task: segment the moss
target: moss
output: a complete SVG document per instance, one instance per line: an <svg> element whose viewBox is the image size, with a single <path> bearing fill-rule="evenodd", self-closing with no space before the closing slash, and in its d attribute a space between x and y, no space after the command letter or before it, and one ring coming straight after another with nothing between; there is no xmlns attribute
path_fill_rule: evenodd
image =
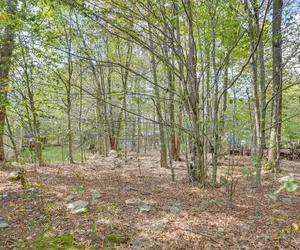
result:
<svg viewBox="0 0 300 250"><path fill-rule="evenodd" d="M125 243L129 241L129 237L118 235L112 234L108 236L107 235L107 239L111 242L112 242L116 244L120 244Z"/></svg>
<svg viewBox="0 0 300 250"><path fill-rule="evenodd" d="M56 249L65 250L84 250L84 247L80 247L73 244L73 237L69 234L65 234L67 235L61 235L54 237L48 237L43 235L31 241L25 243L20 249L23 250L31 249L38 250L42 250L46 249L49 250L58 250Z"/></svg>

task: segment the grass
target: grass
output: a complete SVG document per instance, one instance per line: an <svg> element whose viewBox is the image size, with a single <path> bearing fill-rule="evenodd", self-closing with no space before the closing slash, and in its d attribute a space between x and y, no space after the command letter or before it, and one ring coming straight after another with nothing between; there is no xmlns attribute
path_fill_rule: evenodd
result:
<svg viewBox="0 0 300 250"><path fill-rule="evenodd" d="M47 237L43 235L42 235L38 237L34 240L27 242L18 249L25 250L31 249L38 250L46 250L44 249L51 250L55 250L59 249L64 250L84 250L85 248L73 244L73 240L74 241L72 236L68 234L64 235L60 235L55 237Z"/></svg>
<svg viewBox="0 0 300 250"><path fill-rule="evenodd" d="M62 162L68 160L68 150L67 148L55 147L45 147L42 151L42 155L44 163L45 162ZM27 148L21 155L25 162L32 162L32 156L34 153L34 151L30 152ZM73 151L73 158L75 161L79 161L80 159L80 150L75 150L77 151Z"/></svg>

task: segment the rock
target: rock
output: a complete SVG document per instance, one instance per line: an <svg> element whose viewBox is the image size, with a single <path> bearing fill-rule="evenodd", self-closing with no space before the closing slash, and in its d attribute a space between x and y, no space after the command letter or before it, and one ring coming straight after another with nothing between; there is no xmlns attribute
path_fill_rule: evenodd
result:
<svg viewBox="0 0 300 250"><path fill-rule="evenodd" d="M125 201L126 205L139 205L140 202L136 200L130 199L129 199Z"/></svg>
<svg viewBox="0 0 300 250"><path fill-rule="evenodd" d="M183 205L179 203L175 203L175 204L172 205L178 207L179 207L179 208Z"/></svg>
<svg viewBox="0 0 300 250"><path fill-rule="evenodd" d="M277 201L277 196L273 194L269 194L266 196L274 201Z"/></svg>
<svg viewBox="0 0 300 250"><path fill-rule="evenodd" d="M92 199L95 200L99 199L103 196L102 195L98 193L94 193L93 195L92 193Z"/></svg>
<svg viewBox="0 0 300 250"><path fill-rule="evenodd" d="M0 229L4 229L9 227L9 224L5 222L1 222L3 223L0 223Z"/></svg>
<svg viewBox="0 0 300 250"><path fill-rule="evenodd" d="M67 207L69 209L74 211L77 210L84 208L86 208L87 207L89 203L85 201L79 200L80 201L76 201L68 204Z"/></svg>
<svg viewBox="0 0 300 250"><path fill-rule="evenodd" d="M20 179L20 177L21 177L19 172L18 171L14 171L9 174L7 179L10 181L16 181Z"/></svg>
<svg viewBox="0 0 300 250"><path fill-rule="evenodd" d="M225 187L221 187L220 190L221 193L227 193L227 189Z"/></svg>
<svg viewBox="0 0 300 250"><path fill-rule="evenodd" d="M144 212L149 212L151 210L151 206L149 205L143 205L139 207L140 211L142 212L146 211Z"/></svg>
<svg viewBox="0 0 300 250"><path fill-rule="evenodd" d="M133 187L130 186L126 186L122 188L122 190L129 191L137 191L137 189Z"/></svg>
<svg viewBox="0 0 300 250"><path fill-rule="evenodd" d="M73 214L84 213L88 211L89 210L85 207L77 209L76 209L71 212Z"/></svg>
<svg viewBox="0 0 300 250"><path fill-rule="evenodd" d="M129 245L135 246L138 246L145 241L143 240L145 239L138 239L134 241Z"/></svg>
<svg viewBox="0 0 300 250"><path fill-rule="evenodd" d="M169 209L170 212L173 213L179 213L181 210L181 208L177 206L170 206Z"/></svg>
<svg viewBox="0 0 300 250"><path fill-rule="evenodd" d="M6 198L8 195L8 193L3 193L1 196L2 198Z"/></svg>
<svg viewBox="0 0 300 250"><path fill-rule="evenodd" d="M12 161L11 166L16 168L20 167L20 164L17 162L13 162Z"/></svg>
<svg viewBox="0 0 300 250"><path fill-rule="evenodd" d="M133 160L133 158L134 157L131 156L127 157L127 161Z"/></svg>
<svg viewBox="0 0 300 250"><path fill-rule="evenodd" d="M285 203L290 203L293 201L289 198L286 197L282 199L282 202Z"/></svg>
<svg viewBox="0 0 300 250"><path fill-rule="evenodd" d="M72 195L68 195L70 196L67 196L64 200L67 202L74 200L75 197Z"/></svg>

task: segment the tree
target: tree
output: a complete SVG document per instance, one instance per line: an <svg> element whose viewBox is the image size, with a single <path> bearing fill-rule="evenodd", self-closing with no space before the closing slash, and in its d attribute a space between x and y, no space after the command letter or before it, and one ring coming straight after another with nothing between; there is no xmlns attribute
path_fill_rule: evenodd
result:
<svg viewBox="0 0 300 250"><path fill-rule="evenodd" d="M6 115L6 107L8 103L7 101L8 83L9 74L12 61L11 62L13 52L15 35L16 22L17 0L8 0L4 2L6 3L6 8L7 12L2 14L1 18L5 22L3 29L1 30L0 49L0 162L4 163L6 159L5 160L4 137L4 130Z"/></svg>
<svg viewBox="0 0 300 250"><path fill-rule="evenodd" d="M271 122L270 145L268 157L268 161L276 167L278 166L280 153L281 132L282 98L282 41L281 26L282 18L283 0L273 0L273 9L272 32L272 44L273 66L273 88Z"/></svg>

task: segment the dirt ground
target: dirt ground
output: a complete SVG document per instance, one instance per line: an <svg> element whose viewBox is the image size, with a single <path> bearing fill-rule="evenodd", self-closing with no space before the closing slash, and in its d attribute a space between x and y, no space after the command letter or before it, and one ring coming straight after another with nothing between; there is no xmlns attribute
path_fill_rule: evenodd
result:
<svg viewBox="0 0 300 250"><path fill-rule="evenodd" d="M186 167L184 162L174 162L176 182L171 181L170 169L159 168L159 154L149 152L138 159L134 158L120 168L115 168L112 158L97 158L88 160L86 164L55 164L38 167L28 164L23 165L30 187L21 190L19 182L9 182L6 177L13 169L0 170L0 219L8 223L10 227L0 230L0 249L22 249L21 245L36 239L41 232L53 235L72 234L74 241L74 245L81 246L85 249L130 249L169 249L174 250L195 249L300 249L300 232L293 229L293 223L300 225L300 189L293 193L282 192L276 201L269 197L281 184L275 180L272 173L262 175L263 184L262 188L254 188L252 177L240 176L242 169L250 166L249 159L235 159L235 173L239 174L236 190L233 196L233 208L229 207L226 187L213 189L188 182ZM73 195L75 199L89 202L87 213L72 214L67 209L65 198L69 195ZM300 176L300 162L287 161L282 163L284 169L295 176ZM131 239L126 244L114 244L106 238L111 234L127 236ZM125 205L128 199L138 200L142 204L152 205L150 212L140 211L139 205ZM180 211L170 212L165 206L178 204ZM223 172L227 172L226 159L220 167ZM102 194L101 198L96 200L92 198L95 193ZM131 245L137 240L141 240L142 244ZM134 190L123 190L131 186ZM138 160L140 164L140 172L138 166Z"/></svg>

